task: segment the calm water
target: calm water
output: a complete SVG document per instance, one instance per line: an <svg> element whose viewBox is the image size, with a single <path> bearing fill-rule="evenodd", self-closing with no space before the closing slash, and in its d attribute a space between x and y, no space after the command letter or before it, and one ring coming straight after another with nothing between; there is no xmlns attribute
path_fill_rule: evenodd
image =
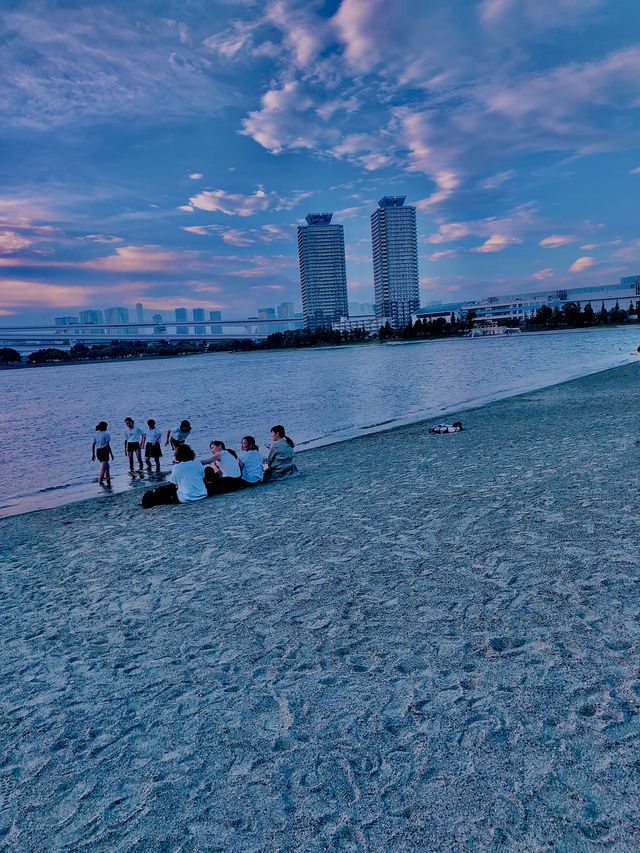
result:
<svg viewBox="0 0 640 853"><path fill-rule="evenodd" d="M640 341L640 332L633 327L552 334L524 335L506 339L440 341L415 344L254 353L221 353L167 360L140 360L0 372L2 442L0 446L0 516L98 495L111 499L96 483L99 465L91 462L91 443L96 422L106 419L112 439L114 491L152 485L129 477L123 449L123 417L131 415L141 427L152 416L162 431L176 427L182 418L190 419L193 429L190 442L200 457L207 453L210 440L217 437L237 449L243 434L254 434L262 448L269 439L269 426L283 422L299 449L445 413L626 363ZM163 469L169 466L168 448L164 449Z"/></svg>

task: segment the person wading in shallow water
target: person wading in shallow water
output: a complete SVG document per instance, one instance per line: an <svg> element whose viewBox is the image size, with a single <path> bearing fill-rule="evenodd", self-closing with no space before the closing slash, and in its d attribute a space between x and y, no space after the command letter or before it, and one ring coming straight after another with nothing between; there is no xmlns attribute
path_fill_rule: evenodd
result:
<svg viewBox="0 0 640 853"><path fill-rule="evenodd" d="M144 433L139 427L135 427L133 418L127 417L124 422L127 428L125 433L124 446L125 455L129 458L129 469L133 472L133 457L135 452L138 462L139 471L143 469L143 465L141 453L141 448L144 444Z"/></svg>
<svg viewBox="0 0 640 853"><path fill-rule="evenodd" d="M96 426L95 433L92 445L92 460L99 459L101 466L98 482L101 485L106 484L109 488L111 485L109 459L114 459L113 453L110 446L110 436L107 430L108 424L103 421Z"/></svg>

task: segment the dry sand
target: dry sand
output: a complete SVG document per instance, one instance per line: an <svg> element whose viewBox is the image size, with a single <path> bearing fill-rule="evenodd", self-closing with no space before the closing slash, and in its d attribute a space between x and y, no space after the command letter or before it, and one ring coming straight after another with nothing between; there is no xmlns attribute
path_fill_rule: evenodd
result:
<svg viewBox="0 0 640 853"><path fill-rule="evenodd" d="M190 505L141 511L135 493L71 505L0 521L8 557L1 577L0 760L0 849L20 851L317 851L636 850L640 848L638 727L640 698L637 447L638 367L630 365L460 414L465 433L431 437L423 423L304 453L298 459L302 477Z"/></svg>

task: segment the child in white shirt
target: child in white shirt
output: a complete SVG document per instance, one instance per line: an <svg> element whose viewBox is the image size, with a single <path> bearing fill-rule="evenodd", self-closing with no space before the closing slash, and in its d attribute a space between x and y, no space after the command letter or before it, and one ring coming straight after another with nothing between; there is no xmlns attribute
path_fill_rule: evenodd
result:
<svg viewBox="0 0 640 853"><path fill-rule="evenodd" d="M148 428L144 436L145 459L147 469L151 472L151 459L155 459L156 472L160 472L160 458L162 457L161 442L162 436L160 430L156 428L156 423L154 419L148 419L147 424Z"/></svg>

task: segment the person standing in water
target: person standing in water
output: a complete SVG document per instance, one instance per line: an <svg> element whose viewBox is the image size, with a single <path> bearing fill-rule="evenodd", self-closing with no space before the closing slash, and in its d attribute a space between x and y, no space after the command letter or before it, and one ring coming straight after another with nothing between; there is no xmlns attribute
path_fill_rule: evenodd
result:
<svg viewBox="0 0 640 853"><path fill-rule="evenodd" d="M101 464L100 472L98 482L101 485L106 484L109 488L111 485L109 459L113 460L114 456L110 446L110 436L107 430L108 424L102 420L95 428L95 433L92 445L92 460L98 459Z"/></svg>
<svg viewBox="0 0 640 853"><path fill-rule="evenodd" d="M145 451L145 460L148 470L151 471L151 459L155 459L156 472L160 472L160 458L162 457L161 442L162 433L156 427L156 423L154 419L150 419L146 422L148 428L145 435L144 445Z"/></svg>
<svg viewBox="0 0 640 853"><path fill-rule="evenodd" d="M124 422L127 428L125 433L124 446L125 455L129 458L129 469L133 472L133 457L135 452L138 462L139 470L143 469L141 450L141 446L144 446L144 433L139 427L135 427L133 418L127 417Z"/></svg>

